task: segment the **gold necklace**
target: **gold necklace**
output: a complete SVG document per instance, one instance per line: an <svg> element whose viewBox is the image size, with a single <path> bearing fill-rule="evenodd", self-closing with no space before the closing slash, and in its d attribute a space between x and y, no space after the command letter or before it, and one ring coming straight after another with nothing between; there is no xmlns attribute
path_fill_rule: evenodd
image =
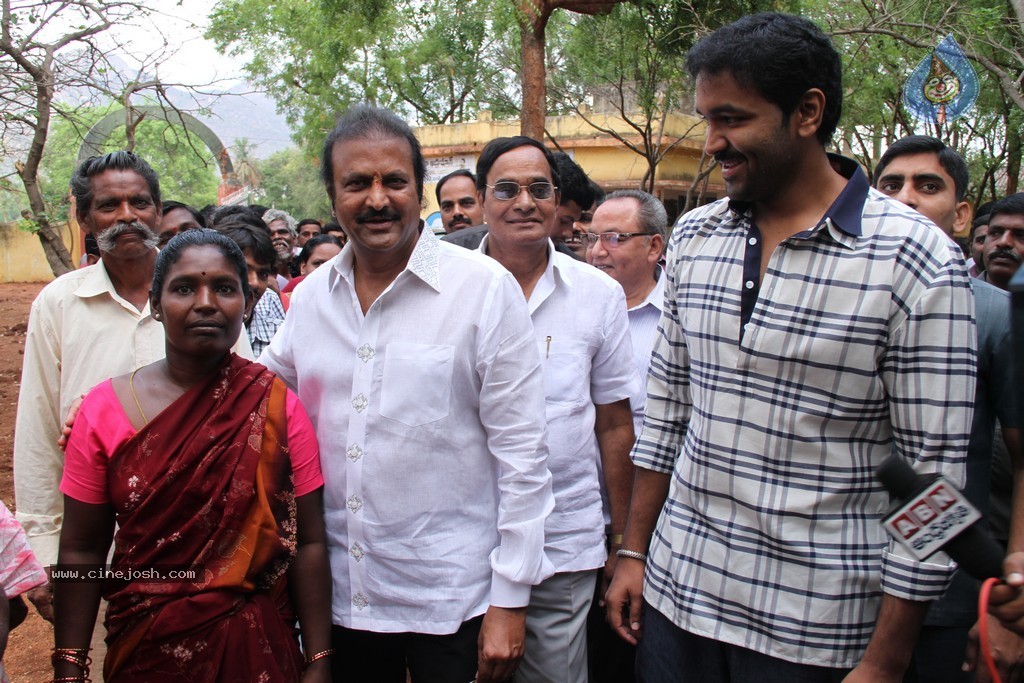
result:
<svg viewBox="0 0 1024 683"><path fill-rule="evenodd" d="M144 424L148 424L148 419L144 413L138 400L134 386L134 378L136 374L141 368L138 368L131 373L129 382L130 386L130 390L134 401L139 413L143 417Z"/></svg>

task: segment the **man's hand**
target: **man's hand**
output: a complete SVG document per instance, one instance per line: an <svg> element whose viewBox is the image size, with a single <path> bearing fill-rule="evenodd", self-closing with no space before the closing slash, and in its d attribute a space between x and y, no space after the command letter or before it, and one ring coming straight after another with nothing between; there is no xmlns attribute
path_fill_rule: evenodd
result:
<svg viewBox="0 0 1024 683"><path fill-rule="evenodd" d="M1024 635L1024 592L1021 588L1024 584L1024 552L1019 551L1010 554L1004 561L1004 569L1005 583L994 585L989 596L989 612L998 619L1003 627L1010 630L1019 635Z"/></svg>
<svg viewBox="0 0 1024 683"><path fill-rule="evenodd" d="M52 624L54 620L53 603L53 590L52 583L48 582L27 591L25 595L36 608L39 613L44 619Z"/></svg>
<svg viewBox="0 0 1024 683"><path fill-rule="evenodd" d="M71 432L84 398L84 394L72 402L67 415L58 441L58 445L61 451L65 451Z"/></svg>
<svg viewBox="0 0 1024 683"><path fill-rule="evenodd" d="M988 620L989 647L1001 679L1004 683L1010 683L1024 681L1024 638L1002 627L996 619L990 616ZM975 683L991 683L988 667L984 664L980 652L978 623L970 631L965 660L965 670L975 671Z"/></svg>
<svg viewBox="0 0 1024 683"><path fill-rule="evenodd" d="M600 589L598 593L599 599L599 607L604 608L606 604L604 598L613 580L618 562L618 558L615 551L619 546L613 546L609 554L602 572L599 577L600 583Z"/></svg>
<svg viewBox="0 0 1024 683"><path fill-rule="evenodd" d="M617 563L614 576L605 597L607 619L613 630L626 641L635 645L641 636L641 628L640 621L643 602L642 596L644 563L634 558L623 558Z"/></svg>
<svg viewBox="0 0 1024 683"><path fill-rule="evenodd" d="M477 683L501 683L510 679L514 674L518 664L525 651L525 636L526 608L505 608L490 606L485 614L478 638L478 670L476 679Z"/></svg>

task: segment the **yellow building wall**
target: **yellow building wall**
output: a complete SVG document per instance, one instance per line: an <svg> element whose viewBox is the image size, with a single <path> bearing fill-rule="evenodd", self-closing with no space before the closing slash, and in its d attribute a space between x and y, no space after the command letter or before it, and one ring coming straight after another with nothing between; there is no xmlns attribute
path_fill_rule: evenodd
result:
<svg viewBox="0 0 1024 683"><path fill-rule="evenodd" d="M55 278L47 262L38 235L19 228L17 223L0 223L0 282L49 282ZM61 223L57 227L66 244L72 244L71 229L67 223Z"/></svg>
<svg viewBox="0 0 1024 683"><path fill-rule="evenodd" d="M617 132L641 148L643 143L628 123L620 117L608 114L588 114L594 126L577 115L546 118L546 130L563 150L570 154L591 178L607 190L637 188L647 171L647 161L609 134L600 132L595 126ZM479 121L458 124L422 126L415 130L429 165L432 160L449 160L447 166L429 171L424 190L424 216L438 210L435 194L435 180L446 172L465 165L475 171L475 162L484 146L493 138L519 135L519 121L492 121L488 112L481 112ZM675 112L666 118L664 129L665 138L670 141L680 137L686 138L670 150L657 167L655 194L664 200L676 199L687 190L698 171L704 136L704 124L698 117ZM710 192L721 194L722 184L720 173L716 168L710 179Z"/></svg>

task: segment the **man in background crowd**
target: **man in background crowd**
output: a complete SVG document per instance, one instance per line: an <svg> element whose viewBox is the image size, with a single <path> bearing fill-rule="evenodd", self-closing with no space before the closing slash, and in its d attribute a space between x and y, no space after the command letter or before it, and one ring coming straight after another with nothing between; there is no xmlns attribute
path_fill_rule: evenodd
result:
<svg viewBox="0 0 1024 683"><path fill-rule="evenodd" d="M968 448L965 493L974 506L988 516L994 453L994 436L997 417L1002 426L1001 436L1008 450L1024 464L1024 452L1021 448L1020 417L1016 409L1011 372L1007 372L1012 360L1009 296L986 282L972 282L975 304L978 362L974 415ZM915 135L896 140L885 152L876 165L874 185L881 192L913 208L936 224L950 239L971 221L971 208L965 198L969 181L969 170L961 154L934 137ZM977 598L981 583L961 570L945 594L929 608L906 680L924 683L965 683L974 679L973 673L962 671L969 631L977 620ZM993 619L993 637L998 644L996 651L1005 677L1008 665L1016 666L1015 657L1024 657L1024 649L1016 636L1000 629Z"/></svg>
<svg viewBox="0 0 1024 683"><path fill-rule="evenodd" d="M473 173L465 169L459 169L441 178L436 185L435 192L438 203L445 232L449 234L464 229L483 224L483 213L476 196L475 179Z"/></svg>
<svg viewBox="0 0 1024 683"><path fill-rule="evenodd" d="M298 221L296 243L293 253L297 256L299 251L306 243L311 238L322 234L322 225L319 220L312 218L306 218Z"/></svg>
<svg viewBox="0 0 1024 683"><path fill-rule="evenodd" d="M206 222L204 217L198 210L184 203L169 200L163 202L162 207L163 212L160 229L158 248L163 248L176 234L187 230L206 227Z"/></svg>
<svg viewBox="0 0 1024 683"><path fill-rule="evenodd" d="M984 250L985 269L983 279L1001 289L1008 290L1010 281L1024 260L1024 193L1016 193L994 203L990 212Z"/></svg>
<svg viewBox="0 0 1024 683"><path fill-rule="evenodd" d="M645 382L664 300L664 276L658 262L662 254L668 220L664 205L651 194L636 190L620 190L609 195L595 210L585 235L587 262L610 276L622 286L625 296L635 364L640 378ZM628 683L634 679L635 648L615 635L604 618L603 597L608 585L600 581L588 622L588 647L590 678L592 683ZM638 435L642 422L646 395L643 386L632 400L634 430Z"/></svg>

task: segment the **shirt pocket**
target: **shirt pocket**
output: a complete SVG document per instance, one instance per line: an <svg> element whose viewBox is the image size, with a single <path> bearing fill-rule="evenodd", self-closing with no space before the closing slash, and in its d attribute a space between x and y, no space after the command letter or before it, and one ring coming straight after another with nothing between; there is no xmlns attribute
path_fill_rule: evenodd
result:
<svg viewBox="0 0 1024 683"><path fill-rule="evenodd" d="M545 341L538 342L542 358L546 402L551 405L576 406L581 405L589 395L589 356L587 343L582 341Z"/></svg>
<svg viewBox="0 0 1024 683"><path fill-rule="evenodd" d="M445 418L449 415L454 365L454 346L417 344L413 343L392 343L387 346L383 370L380 410L382 416L412 427L419 426Z"/></svg>

